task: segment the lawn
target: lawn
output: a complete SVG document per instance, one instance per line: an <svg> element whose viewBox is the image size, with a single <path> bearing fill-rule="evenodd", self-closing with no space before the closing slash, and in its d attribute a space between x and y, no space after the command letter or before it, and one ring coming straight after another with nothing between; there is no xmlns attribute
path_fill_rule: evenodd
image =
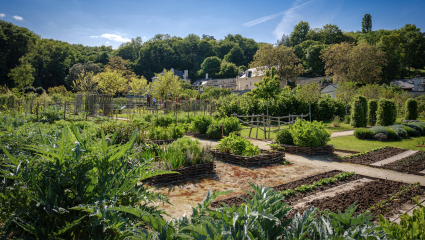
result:
<svg viewBox="0 0 425 240"><path fill-rule="evenodd" d="M395 147L400 148L414 150L418 150L425 151L425 148L415 147L415 145L418 145L419 141L425 141L425 136L411 138L398 141L384 142L379 141L375 140L360 140L352 136L345 136L343 137L331 138L330 144L334 145L335 149L340 149L356 151L362 152L367 151L385 146Z"/></svg>
<svg viewBox="0 0 425 240"><path fill-rule="evenodd" d="M325 127L325 129L329 132L343 131L355 129L350 124L342 123L341 121L340 126L341 127L333 127L332 125L332 121L328 120L329 121L323 121L323 123Z"/></svg>

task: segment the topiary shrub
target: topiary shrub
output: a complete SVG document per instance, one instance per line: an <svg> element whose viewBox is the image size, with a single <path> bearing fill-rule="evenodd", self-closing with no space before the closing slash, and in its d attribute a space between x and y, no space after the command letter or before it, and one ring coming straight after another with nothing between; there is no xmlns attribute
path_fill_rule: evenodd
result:
<svg viewBox="0 0 425 240"><path fill-rule="evenodd" d="M284 144L293 145L293 139L291 134L289 130L290 129L283 129L276 134L276 139L275 137L274 141L279 144Z"/></svg>
<svg viewBox="0 0 425 240"><path fill-rule="evenodd" d="M401 127L405 130L410 137L416 137L420 136L420 133L414 129L410 127L406 126Z"/></svg>
<svg viewBox="0 0 425 240"><path fill-rule="evenodd" d="M330 140L330 134L325 130L324 125L320 122L315 121L311 122L306 121L299 119L291 126L290 132L293 139L294 144L298 146L305 147L316 147L325 146Z"/></svg>
<svg viewBox="0 0 425 240"><path fill-rule="evenodd" d="M388 133L387 134L388 139L390 139L397 140L401 138L395 130L396 129L393 129L389 127L387 129Z"/></svg>
<svg viewBox="0 0 425 240"><path fill-rule="evenodd" d="M359 139L372 139L374 135L374 134L370 129L362 128L357 128L359 129L355 129L354 134L355 137Z"/></svg>
<svg viewBox="0 0 425 240"><path fill-rule="evenodd" d="M361 96L356 96L353 100L351 114L351 125L354 127L366 127L367 123L367 101L365 97Z"/></svg>
<svg viewBox="0 0 425 240"><path fill-rule="evenodd" d="M193 120L193 122L195 130L196 131L201 134L206 134L208 128L213 121L213 119L211 116L205 115L197 115Z"/></svg>
<svg viewBox="0 0 425 240"><path fill-rule="evenodd" d="M408 120L416 120L418 116L418 103L416 100L412 99L408 99L405 103L405 119Z"/></svg>
<svg viewBox="0 0 425 240"><path fill-rule="evenodd" d="M368 113L367 115L368 119L368 123L373 126L374 125L375 125L376 118L376 114L378 106L378 101L375 99L370 99L368 103Z"/></svg>
<svg viewBox="0 0 425 240"><path fill-rule="evenodd" d="M420 135L425 135L425 130L424 126L423 126L419 124L414 123L412 124L407 124L405 125L414 129L420 133Z"/></svg>
<svg viewBox="0 0 425 240"><path fill-rule="evenodd" d="M408 138L408 134L406 130L402 128L392 128L394 129L390 129L392 130L396 133L394 134L397 134L398 137L403 139L404 138Z"/></svg>
<svg viewBox="0 0 425 240"><path fill-rule="evenodd" d="M384 133L386 136L388 133L388 131L386 127L378 126L376 126L369 129L373 132L374 135L380 133Z"/></svg>
<svg viewBox="0 0 425 240"><path fill-rule="evenodd" d="M389 126L395 123L396 119L396 115L397 111L396 110L396 106L393 100L384 99L380 99L378 103L377 116L376 126Z"/></svg>

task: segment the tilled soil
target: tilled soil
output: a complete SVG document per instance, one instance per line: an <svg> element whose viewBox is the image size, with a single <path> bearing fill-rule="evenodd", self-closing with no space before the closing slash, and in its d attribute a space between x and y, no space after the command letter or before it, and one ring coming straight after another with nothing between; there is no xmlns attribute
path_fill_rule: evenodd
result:
<svg viewBox="0 0 425 240"><path fill-rule="evenodd" d="M297 212L303 213L308 207L315 207L322 210L328 209L333 212L344 211L349 206L355 202L358 207L355 211L359 214L367 210L370 210L369 206L375 206L371 212L376 218L380 213L385 217L390 217L397 213L398 210L402 204L412 202L412 197L424 194L424 190L419 187L411 189L398 196L397 199L391 202L388 200L391 195L401 191L403 186L407 186L409 184L381 179L380 180L376 180L357 187L353 190L340 193L333 197L331 197L314 200L303 207L298 209L295 209L286 217L290 218ZM387 200L386 204L381 208L379 208L375 205L383 200Z"/></svg>
<svg viewBox="0 0 425 240"><path fill-rule="evenodd" d="M281 191L289 189L294 189L299 186L307 184L312 184L316 181L326 178L331 178L342 172L334 169L334 171L332 171L312 176L295 181L276 186L271 188L277 191ZM284 201L290 205L307 196L312 194L332 188L361 178L363 177L359 175L355 175L340 181L335 182L335 183L322 186L317 186L314 190L302 193L297 191L296 190L294 195L286 197ZM237 206L246 202L241 198L251 199L250 195L246 194L241 196L233 197L211 203L210 207L221 207L223 203L229 206L233 205Z"/></svg>
<svg viewBox="0 0 425 240"><path fill-rule="evenodd" d="M343 161L362 164L371 164L383 160L401 153L407 151L404 149L390 147L376 151L372 151L366 154L360 156L356 156L352 158L345 158L341 161Z"/></svg>
<svg viewBox="0 0 425 240"><path fill-rule="evenodd" d="M425 170L425 153L423 152L418 152L406 158L381 166L384 168L401 172L417 173L422 171Z"/></svg>

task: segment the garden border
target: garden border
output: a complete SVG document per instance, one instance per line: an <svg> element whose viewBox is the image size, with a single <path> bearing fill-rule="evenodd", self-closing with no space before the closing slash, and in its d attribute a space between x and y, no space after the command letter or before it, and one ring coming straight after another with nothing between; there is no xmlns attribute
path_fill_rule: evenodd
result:
<svg viewBox="0 0 425 240"><path fill-rule="evenodd" d="M285 153L280 151L274 152L270 152L265 150L261 150L262 154L255 156L252 157L237 155L230 153L222 153L215 149L211 149L211 154L218 160L244 166L245 167L258 166L278 163L284 161Z"/></svg>
<svg viewBox="0 0 425 240"><path fill-rule="evenodd" d="M279 145L285 149L279 151L284 151L288 153L299 153L309 155L322 155L331 154L334 152L334 148L333 145L327 145L319 147L314 148L312 147L302 147L293 145L281 144Z"/></svg>
<svg viewBox="0 0 425 240"><path fill-rule="evenodd" d="M210 174L214 174L215 172L216 166L215 162L210 162L212 163L198 164L193 166L170 170L173 171L178 172L180 173L175 173L165 174L154 176L150 178L146 179L146 181L149 181L155 184L162 183L167 183L176 181L180 181L189 178L198 177L202 175Z"/></svg>

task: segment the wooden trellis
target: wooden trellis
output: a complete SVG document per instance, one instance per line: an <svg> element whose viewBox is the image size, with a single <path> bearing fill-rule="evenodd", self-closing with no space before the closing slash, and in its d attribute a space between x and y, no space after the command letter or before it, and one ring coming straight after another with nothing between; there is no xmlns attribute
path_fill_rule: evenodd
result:
<svg viewBox="0 0 425 240"><path fill-rule="evenodd" d="M249 135L249 139L251 137L252 129L256 127L256 140L258 137L258 131L259 129L264 132L264 136L266 139L266 134L268 131L268 137L270 140L270 133L276 131L280 131L281 127L285 125L292 124L294 123L297 118L299 118L303 119L303 118L308 116L308 114L294 115L275 117L262 114L260 115L250 115L246 116L238 115L235 113L230 116L234 116L237 117L240 122L244 125L248 125L250 127L244 128L241 129L250 129ZM278 127L278 129L272 130L271 129L272 125L271 123L276 121L277 125L273 125L273 127ZM245 121L240 118L250 118L250 121ZM287 118L287 121L283 121L286 120Z"/></svg>

